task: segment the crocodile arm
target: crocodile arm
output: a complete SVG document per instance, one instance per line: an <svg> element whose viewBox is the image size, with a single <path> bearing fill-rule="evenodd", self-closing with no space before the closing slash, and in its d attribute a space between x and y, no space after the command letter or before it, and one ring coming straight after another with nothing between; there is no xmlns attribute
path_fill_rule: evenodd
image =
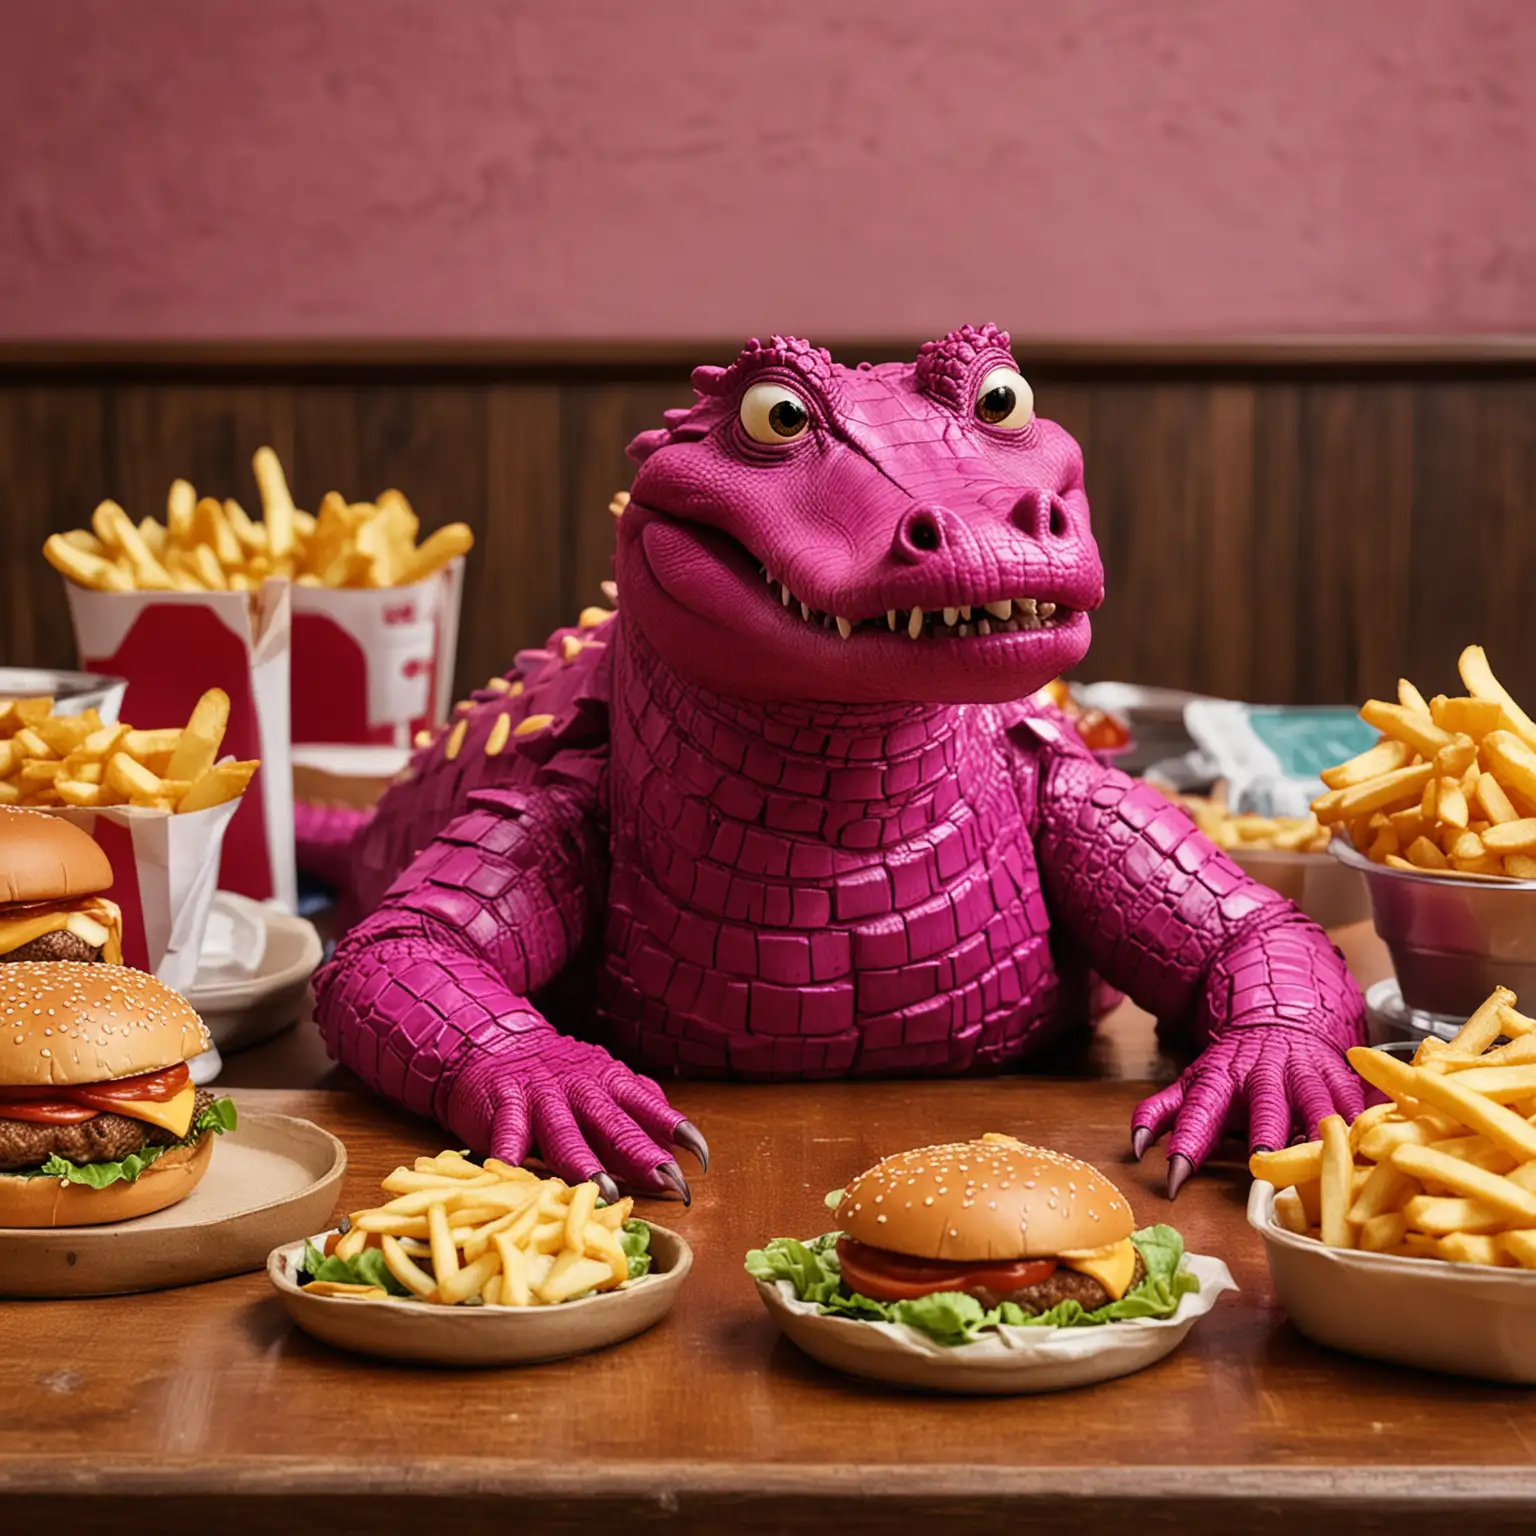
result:
<svg viewBox="0 0 1536 1536"><path fill-rule="evenodd" d="M317 1017L329 1052L374 1088L416 1113L436 1118L472 1150L520 1162L535 1143L546 1163L569 1180L595 1177L611 1192L602 1170L637 1188L685 1187L668 1147L675 1137L688 1145L691 1130L654 1083L631 1072L599 1048L559 1034L527 999L549 983L578 951L603 897L607 859L606 826L594 787L565 782L538 790L490 789L472 793L466 810L420 853L374 914L348 933L316 981Z"/></svg>
<svg viewBox="0 0 1536 1536"><path fill-rule="evenodd" d="M1288 1144L1295 1124L1308 1131L1326 1114L1358 1114L1364 1093L1343 1052L1364 1040L1362 995L1324 932L1283 897L1250 879L1155 789L1101 764L1045 726L1058 744L1042 744L1039 767L1037 852L1048 906L1096 971L1201 1051L1177 1082L1140 1104L1132 1124L1136 1155L1169 1129L1169 1193L1213 1150L1239 1100L1246 1103L1249 1139L1253 1148Z"/></svg>

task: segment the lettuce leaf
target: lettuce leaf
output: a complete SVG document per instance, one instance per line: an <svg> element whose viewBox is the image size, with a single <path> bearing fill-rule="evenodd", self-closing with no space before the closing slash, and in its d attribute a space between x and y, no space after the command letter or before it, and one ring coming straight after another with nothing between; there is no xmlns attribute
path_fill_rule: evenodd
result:
<svg viewBox="0 0 1536 1536"><path fill-rule="evenodd" d="M351 1260L344 1260L332 1255L328 1257L310 1241L306 1241L299 1284L312 1279L336 1283L380 1286L392 1295L404 1297L412 1293L389 1271L379 1248L366 1248Z"/></svg>
<svg viewBox="0 0 1536 1536"><path fill-rule="evenodd" d="M632 1281L649 1273L652 1267L652 1257L649 1251L650 1230L647 1224L641 1220L630 1219L625 1222L618 1235L620 1244L628 1259L629 1277Z"/></svg>
<svg viewBox="0 0 1536 1536"><path fill-rule="evenodd" d="M745 1268L753 1278L767 1281L788 1280L797 1298L818 1305L823 1312L856 1320L890 1322L908 1325L946 1345L965 1344L993 1326L1084 1327L1137 1318L1165 1318L1174 1314L1183 1296L1199 1289L1198 1279L1183 1266L1184 1248L1180 1234L1170 1226L1158 1225L1131 1234L1147 1272L1143 1280L1120 1299L1088 1312L1076 1301L1064 1301L1044 1314L1029 1315L1011 1301L989 1310L965 1293L943 1292L908 1301L885 1303L851 1292L843 1283L836 1253L837 1232L827 1233L807 1244L791 1239L776 1239L746 1255Z"/></svg>
<svg viewBox="0 0 1536 1536"><path fill-rule="evenodd" d="M145 1146L119 1160L76 1164L55 1153L36 1169L24 1171L20 1177L48 1177L101 1189L119 1181L133 1183L164 1154L176 1148L190 1145L206 1133L221 1135L237 1128L237 1111L233 1100L224 1098L216 1100L197 1116L183 1140L167 1146Z"/></svg>

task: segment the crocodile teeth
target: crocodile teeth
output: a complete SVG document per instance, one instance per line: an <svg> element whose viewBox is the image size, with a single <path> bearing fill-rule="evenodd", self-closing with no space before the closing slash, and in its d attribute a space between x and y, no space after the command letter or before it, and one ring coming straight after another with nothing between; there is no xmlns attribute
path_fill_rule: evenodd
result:
<svg viewBox="0 0 1536 1536"><path fill-rule="evenodd" d="M897 610L888 610L886 616L888 627L890 631L894 632L897 626Z"/></svg>
<svg viewBox="0 0 1536 1536"><path fill-rule="evenodd" d="M1011 599L1003 599L998 601L988 602L985 606L987 613L1001 621L1006 621L1011 617L1013 605Z"/></svg>
<svg viewBox="0 0 1536 1536"><path fill-rule="evenodd" d="M787 586L781 583L780 586L782 605L787 608L790 604L792 599L791 594Z"/></svg>
<svg viewBox="0 0 1536 1536"><path fill-rule="evenodd" d="M990 635L992 631L990 623L985 618L978 621L976 626L978 635L985 636Z"/></svg>
<svg viewBox="0 0 1536 1536"><path fill-rule="evenodd" d="M616 582L607 580L600 583L600 590L603 596L611 603L617 603L618 589Z"/></svg>
<svg viewBox="0 0 1536 1536"><path fill-rule="evenodd" d="M1049 602L1042 602L1037 605L1037 611L1040 618L1044 619L1048 619L1054 615L1056 611L1056 604Z"/></svg>
<svg viewBox="0 0 1536 1536"><path fill-rule="evenodd" d="M972 609L970 605L962 605L960 609L960 616L966 620L970 620L972 616Z"/></svg>
<svg viewBox="0 0 1536 1536"><path fill-rule="evenodd" d="M923 610L915 606L910 613L908 625L908 632L910 637L915 640L921 635L923 624Z"/></svg>
<svg viewBox="0 0 1536 1536"><path fill-rule="evenodd" d="M800 608L803 619L809 621L810 613L809 605L802 601L800 601Z"/></svg>
<svg viewBox="0 0 1536 1536"><path fill-rule="evenodd" d="M946 607L943 611L943 621L946 626L952 626L956 624L959 613L958 607Z"/></svg>
<svg viewBox="0 0 1536 1536"><path fill-rule="evenodd" d="M851 621L841 616L836 616L836 624L838 631L842 638L846 640L851 637L853 627Z"/></svg>
<svg viewBox="0 0 1536 1536"><path fill-rule="evenodd" d="M1036 600L1028 596L1014 600L1021 614L1032 615L1036 612Z"/></svg>

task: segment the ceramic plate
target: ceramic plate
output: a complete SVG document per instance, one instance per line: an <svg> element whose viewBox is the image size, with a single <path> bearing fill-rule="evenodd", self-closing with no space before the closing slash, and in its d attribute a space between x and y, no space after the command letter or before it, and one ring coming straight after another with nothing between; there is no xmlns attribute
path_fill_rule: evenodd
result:
<svg viewBox="0 0 1536 1536"><path fill-rule="evenodd" d="M1279 1226L1273 1215L1275 1187L1257 1180L1250 1190L1248 1221L1263 1239L1278 1299L1298 1329L1317 1342L1345 1352L1451 1374L1536 1385L1536 1272L1331 1248Z"/></svg>
<svg viewBox="0 0 1536 1536"><path fill-rule="evenodd" d="M185 994L208 1026L217 1047L225 1054L247 1049L280 1034L299 1020L305 1007L309 978L322 960L322 945L314 926L305 919L221 892L216 900L241 904L237 909L246 920L265 922L265 944L260 966L254 976L209 984L198 981Z"/></svg>
<svg viewBox="0 0 1536 1536"><path fill-rule="evenodd" d="M849 1374L912 1389L975 1395L1044 1393L1091 1384L1130 1374L1152 1365L1178 1347L1196 1321L1212 1309L1222 1292L1237 1289L1225 1264L1216 1258L1189 1254L1185 1265L1200 1280L1200 1290L1184 1296L1172 1318L1142 1319L1083 1328L1000 1327L966 1346L946 1346L905 1325L868 1322L822 1314L816 1305L796 1299L789 1281L755 1281L761 1299L786 1337L814 1359Z"/></svg>
<svg viewBox="0 0 1536 1536"><path fill-rule="evenodd" d="M187 1198L174 1206L125 1222L86 1227L38 1229L0 1229L0 1295L15 1297L76 1297L129 1293L195 1283L260 1269L272 1246L313 1230L332 1216L346 1167L346 1151L335 1137L307 1120L241 1110L237 1130L216 1139L207 1174Z"/></svg>
<svg viewBox="0 0 1536 1536"><path fill-rule="evenodd" d="M444 1306L406 1299L373 1300L320 1296L302 1290L297 1281L304 1246L301 1240L276 1249L268 1258L267 1273L291 1319L304 1331L336 1347L380 1358L455 1366L504 1366L548 1361L603 1348L633 1336L654 1325L670 1310L692 1266L691 1248L678 1233L650 1223L653 1272L616 1290L553 1306L526 1308Z"/></svg>

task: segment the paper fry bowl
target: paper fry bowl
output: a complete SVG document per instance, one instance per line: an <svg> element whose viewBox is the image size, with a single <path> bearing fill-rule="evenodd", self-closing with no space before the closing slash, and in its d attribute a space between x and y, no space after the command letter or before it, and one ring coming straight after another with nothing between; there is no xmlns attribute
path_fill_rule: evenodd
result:
<svg viewBox="0 0 1536 1536"><path fill-rule="evenodd" d="M55 808L50 811L89 832L112 864L113 885L108 895L122 909L124 963L151 972L180 993L192 988L218 876L225 834L238 809L240 801L232 801L184 816L133 807Z"/></svg>
<svg viewBox="0 0 1536 1536"><path fill-rule="evenodd" d="M268 581L259 594L236 592L96 592L65 583L81 665L128 681L121 717L139 730L184 726L204 691L217 686L230 697L230 717L220 755L261 760L262 767L235 812L224 841L219 885L257 900L275 897L292 911L297 903L289 723L290 607L288 582Z"/></svg>
<svg viewBox="0 0 1536 1536"><path fill-rule="evenodd" d="M414 732L442 721L450 698L457 638L463 563L457 559L425 581L406 587L379 589L338 589L296 585L292 590L293 618L292 716L293 742L306 745L409 745Z"/></svg>

